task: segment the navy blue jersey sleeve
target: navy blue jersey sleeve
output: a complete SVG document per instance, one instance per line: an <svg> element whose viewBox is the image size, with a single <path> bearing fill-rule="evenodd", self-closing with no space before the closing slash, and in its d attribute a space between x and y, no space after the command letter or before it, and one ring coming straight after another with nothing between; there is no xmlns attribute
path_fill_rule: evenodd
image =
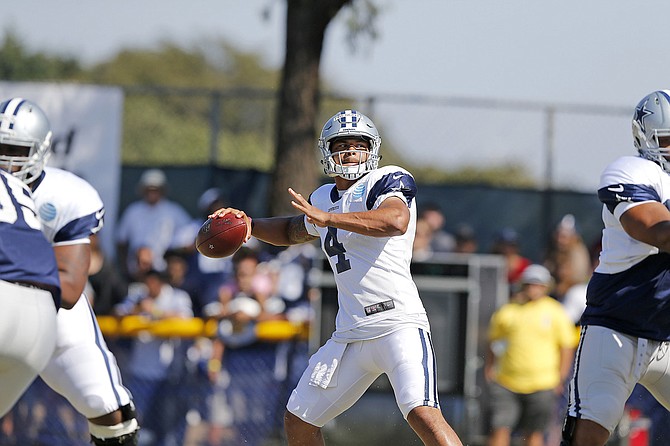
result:
<svg viewBox="0 0 670 446"><path fill-rule="evenodd" d="M367 207L370 211L379 197L390 193L397 192L402 193L406 200L409 208L411 207L417 191L417 187L413 177L406 172L398 171L384 175L378 180L371 189L366 202Z"/></svg>
<svg viewBox="0 0 670 446"><path fill-rule="evenodd" d="M649 186L638 184L615 184L599 189L598 193L598 197L601 202L606 205L611 214L619 203L626 202L630 203L648 201L661 201L659 194L655 189Z"/></svg>
<svg viewBox="0 0 670 446"><path fill-rule="evenodd" d="M60 229L54 238L54 243L83 239L99 231L102 227L103 217L104 212L101 208L101 210L71 221Z"/></svg>

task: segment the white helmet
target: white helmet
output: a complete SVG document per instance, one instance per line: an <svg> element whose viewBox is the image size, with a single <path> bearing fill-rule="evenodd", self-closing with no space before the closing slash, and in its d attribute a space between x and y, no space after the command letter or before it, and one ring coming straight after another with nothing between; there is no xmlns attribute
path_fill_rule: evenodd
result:
<svg viewBox="0 0 670 446"><path fill-rule="evenodd" d="M381 143L381 138L373 122L366 116L354 110L343 110L331 117L325 124L321 132L318 142L318 146L322 155L321 163L325 174L332 177L337 176L350 180L358 179L364 174L377 168L380 158L379 151ZM344 166L336 162L330 150L330 144L333 139L342 137L362 137L369 141L370 145L369 151L365 151L366 156L362 157L361 163L353 166Z"/></svg>
<svg viewBox="0 0 670 446"><path fill-rule="evenodd" d="M40 176L49 157L52 134L49 121L44 112L34 103L22 98L14 98L0 103L0 168L9 172L27 184L31 183ZM24 153L8 153L5 145L13 146L25 149Z"/></svg>
<svg viewBox="0 0 670 446"><path fill-rule="evenodd" d="M643 98L636 106L632 122L632 128L634 143L641 157L648 159L659 164L664 171L670 173L670 162L664 156L670 156L670 148L659 146L659 137L670 137L670 91L666 90L660 90L652 93Z"/></svg>

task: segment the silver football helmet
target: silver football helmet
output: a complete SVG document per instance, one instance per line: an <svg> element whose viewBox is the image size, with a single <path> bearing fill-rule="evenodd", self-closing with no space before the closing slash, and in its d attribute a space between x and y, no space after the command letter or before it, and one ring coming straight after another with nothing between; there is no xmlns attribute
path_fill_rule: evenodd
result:
<svg viewBox="0 0 670 446"><path fill-rule="evenodd" d="M319 137L318 144L322 157L321 163L325 174L332 177L337 176L350 180L356 180L366 173L376 169L381 158L379 151L381 144L381 138L373 122L365 115L355 110L343 110L331 117L325 124ZM370 145L369 151L361 151L361 162L357 165L344 166L336 162L335 156L331 153L330 144L333 139L341 137L362 137L369 141Z"/></svg>
<svg viewBox="0 0 670 446"><path fill-rule="evenodd" d="M49 121L44 112L33 102L20 98L14 98L0 103L0 168L21 179L24 183L29 184L40 176L49 157L52 133ZM13 146L11 151L6 146Z"/></svg>
<svg viewBox="0 0 670 446"><path fill-rule="evenodd" d="M670 174L670 161L665 158L670 155L670 148L666 147L661 147L659 143L659 138L664 137L670 137L670 90L659 90L648 95L641 100L636 107L632 121L632 129L634 144L638 151L640 156L650 160L659 164L664 171Z"/></svg>

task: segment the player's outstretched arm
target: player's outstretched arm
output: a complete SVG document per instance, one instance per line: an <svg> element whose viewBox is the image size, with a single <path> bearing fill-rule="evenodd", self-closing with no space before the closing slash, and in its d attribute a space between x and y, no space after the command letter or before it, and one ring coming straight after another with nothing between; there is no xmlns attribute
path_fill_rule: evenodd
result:
<svg viewBox="0 0 670 446"><path fill-rule="evenodd" d="M246 242L252 235L258 239L267 243L277 246L286 246L308 242L319 238L308 233L305 227L303 215L281 217L263 218L252 219L243 211L232 208L222 208L210 215L209 218L218 218L228 214L233 214L239 218L245 217L248 229Z"/></svg>

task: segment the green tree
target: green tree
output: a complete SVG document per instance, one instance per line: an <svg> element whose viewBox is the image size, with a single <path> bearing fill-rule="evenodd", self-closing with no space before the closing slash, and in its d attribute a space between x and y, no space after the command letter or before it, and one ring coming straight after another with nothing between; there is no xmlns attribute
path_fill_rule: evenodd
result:
<svg viewBox="0 0 670 446"><path fill-rule="evenodd" d="M237 168L253 168L265 171L273 170L275 160L272 149L272 130L274 108L267 106L275 100L271 95L257 92L276 90L278 75L276 71L263 68L257 56L239 52L225 42L217 41L187 50L165 41L157 50L122 51L111 60L94 67L81 79L91 83L123 86L127 91L124 110L123 163L128 164L155 164L200 165L210 163ZM212 134L212 128L217 128L217 134Z"/></svg>
<svg viewBox="0 0 670 446"><path fill-rule="evenodd" d="M72 78L81 73L82 69L77 59L66 57L52 57L40 52L30 54L21 44L20 40L12 30L7 30L4 35L2 48L0 46L0 79L11 81L35 81L54 80Z"/></svg>

